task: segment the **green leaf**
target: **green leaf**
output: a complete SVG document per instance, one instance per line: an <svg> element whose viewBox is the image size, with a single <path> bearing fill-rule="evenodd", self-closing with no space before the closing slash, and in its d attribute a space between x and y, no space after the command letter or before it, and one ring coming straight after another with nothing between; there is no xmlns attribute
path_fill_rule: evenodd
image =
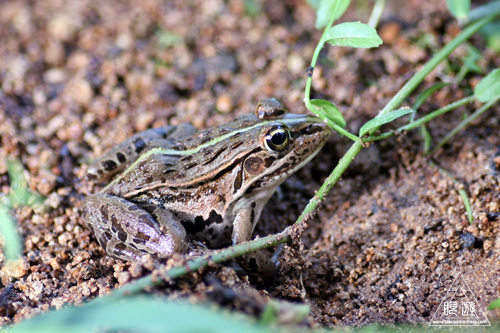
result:
<svg viewBox="0 0 500 333"><path fill-rule="evenodd" d="M250 0L245 0L244 2L246 15L252 18L255 18L259 16L262 12L262 4L260 1Z"/></svg>
<svg viewBox="0 0 500 333"><path fill-rule="evenodd" d="M359 132L359 136L363 136L373 129L376 129L383 125L393 121L396 119L411 113L415 111L411 109L403 108L381 115L380 115L367 122L361 127Z"/></svg>
<svg viewBox="0 0 500 333"><path fill-rule="evenodd" d="M486 39L487 47L492 50L498 53L500 52L500 21L494 21L492 22L491 22L485 26L480 30L480 34ZM500 8L500 1L498 1L498 5Z"/></svg>
<svg viewBox="0 0 500 333"><path fill-rule="evenodd" d="M383 43L382 39L378 35L375 29L365 24L358 22L347 22L336 25L329 29L326 35L326 41L332 45L341 46L345 46L361 48L368 48L377 47Z"/></svg>
<svg viewBox="0 0 500 333"><path fill-rule="evenodd" d="M287 322L296 324L300 322L305 319L308 314L310 314L310 306L306 304L296 304L284 301L278 301L271 299L266 306L261 314L260 318L259 323L267 326L271 324L279 324L279 320L283 318L287 318Z"/></svg>
<svg viewBox="0 0 500 333"><path fill-rule="evenodd" d="M8 207L2 205L0 208L0 237L3 237L3 248L5 256L7 260L15 260L22 256L23 249L23 244L20 236L17 230L17 222L13 219L9 213Z"/></svg>
<svg viewBox="0 0 500 333"><path fill-rule="evenodd" d="M427 154L430 150L430 149L432 142L432 138L425 124L421 126L420 127L420 133L423 138L424 141L423 146L423 150L424 154Z"/></svg>
<svg viewBox="0 0 500 333"><path fill-rule="evenodd" d="M435 92L440 89L450 84L446 83L437 83L426 89L419 94L415 100L413 107L414 110L418 110L423 103Z"/></svg>
<svg viewBox="0 0 500 333"><path fill-rule="evenodd" d="M149 296L134 296L119 300L109 301L97 300L80 307L68 307L59 311L51 311L45 314L26 320L8 330L12 333L23 332L51 333L66 332L115 332L119 331L130 332L244 332L252 333L269 332L269 328L255 324L245 316L233 313L229 315L220 311L215 311L202 306L196 306L176 301L169 301Z"/></svg>
<svg viewBox="0 0 500 333"><path fill-rule="evenodd" d="M345 129L346 123L342 114L335 105L331 102L324 100L318 99L314 99L310 101L311 106L308 107L310 111L316 114L321 117L321 116L325 117L333 122L339 126Z"/></svg>
<svg viewBox="0 0 500 333"><path fill-rule="evenodd" d="M23 174L25 169L19 160L7 157L6 162L7 170L10 181L10 191L9 196L0 196L0 236L3 237L3 249L7 260L16 260L22 255L23 249L23 245L22 240L17 230L17 224L15 219L13 219L9 212L12 207L16 207L24 205L31 205L40 204L44 201L41 196L31 193Z"/></svg>
<svg viewBox="0 0 500 333"><path fill-rule="evenodd" d="M486 102L490 101L494 99L500 95L500 67L491 72L479 82L475 88L474 93L476 99L482 102Z"/></svg>
<svg viewBox="0 0 500 333"><path fill-rule="evenodd" d="M43 197L35 193L36 194L31 193L29 189L26 181L23 174L24 172L24 168L21 162L17 159L7 158L6 163L8 173L10 180L10 186L11 192L9 196L13 206L15 207L23 205L28 205L41 204L43 201Z"/></svg>
<svg viewBox="0 0 500 333"><path fill-rule="evenodd" d="M500 298L498 299L497 299L491 303L490 304L487 309L490 310L499 309L500 307Z"/></svg>
<svg viewBox="0 0 500 333"><path fill-rule="evenodd" d="M163 29L156 32L158 49L159 48L163 50L183 43L184 42L183 38L179 35Z"/></svg>
<svg viewBox="0 0 500 333"><path fill-rule="evenodd" d="M448 9L454 17L461 21L463 21L467 19L469 14L471 5L471 1L469 0L447 0Z"/></svg>
<svg viewBox="0 0 500 333"><path fill-rule="evenodd" d="M313 9L318 10L319 6L320 0L306 0L306 1Z"/></svg>
<svg viewBox="0 0 500 333"><path fill-rule="evenodd" d="M337 12L335 14L334 20L336 20L342 16L345 12L349 6L351 0L319 0L319 3L318 7L314 7L313 1L308 1L313 8L317 9L317 15L315 25L315 29L320 29L327 25L337 5L337 2L340 2L337 8Z"/></svg>
<svg viewBox="0 0 500 333"><path fill-rule="evenodd" d="M464 59L464 63L468 70L472 71L476 73L482 73L481 69L477 63L477 61L481 59L481 54L476 48L471 45L468 45L468 54Z"/></svg>

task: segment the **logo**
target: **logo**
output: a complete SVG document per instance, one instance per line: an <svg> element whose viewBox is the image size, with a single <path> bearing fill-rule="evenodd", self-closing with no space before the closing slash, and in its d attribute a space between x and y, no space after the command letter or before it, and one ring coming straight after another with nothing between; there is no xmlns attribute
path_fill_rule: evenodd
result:
<svg viewBox="0 0 500 333"><path fill-rule="evenodd" d="M468 285L463 278L462 274L459 272L437 310L433 316L429 326L491 326L491 325Z"/></svg>

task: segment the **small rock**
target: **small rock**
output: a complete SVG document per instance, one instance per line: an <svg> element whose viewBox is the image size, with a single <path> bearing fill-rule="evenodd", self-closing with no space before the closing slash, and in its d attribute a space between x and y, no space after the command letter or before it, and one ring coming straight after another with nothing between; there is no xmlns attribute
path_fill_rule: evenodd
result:
<svg viewBox="0 0 500 333"><path fill-rule="evenodd" d="M74 17L73 17L68 14L58 14L49 21L48 31L52 38L56 40L63 41L67 41L71 40L77 28L77 22Z"/></svg>
<svg viewBox="0 0 500 333"><path fill-rule="evenodd" d="M119 284L122 285L123 285L129 282L131 279L130 273L128 271L124 271L122 272L115 272L114 275L117 279Z"/></svg>
<svg viewBox="0 0 500 333"><path fill-rule="evenodd" d="M68 86L66 92L67 96L74 101L82 106L88 106L92 100L94 95L93 90L89 82L82 78L72 81Z"/></svg>
<svg viewBox="0 0 500 333"><path fill-rule="evenodd" d="M227 113L231 111L233 107L233 104L230 96L226 94L223 94L217 98L216 104L216 108L219 112L223 113Z"/></svg>
<svg viewBox="0 0 500 333"><path fill-rule="evenodd" d="M500 211L499 203L491 201L493 202L488 203L488 210L493 213L496 213Z"/></svg>
<svg viewBox="0 0 500 333"><path fill-rule="evenodd" d="M143 269L142 265L140 263L134 262L136 263L132 263L129 270L131 276L134 278L140 277L142 275Z"/></svg>
<svg viewBox="0 0 500 333"><path fill-rule="evenodd" d="M391 23L384 24L380 29L379 33L385 45L386 44L392 44L400 34L401 26L400 24L395 22L391 22Z"/></svg>
<svg viewBox="0 0 500 333"><path fill-rule="evenodd" d="M43 76L45 82L51 84L59 84L65 82L67 78L67 76L66 72L62 69L56 68L52 68L44 73Z"/></svg>
<svg viewBox="0 0 500 333"><path fill-rule="evenodd" d="M459 236L460 238L460 242L462 246L462 248L469 248L473 246L475 242L476 239L473 234L467 231L465 231Z"/></svg>
<svg viewBox="0 0 500 333"><path fill-rule="evenodd" d="M12 79L20 79L24 78L25 75L29 68L30 63L28 59L24 56L19 56L11 60L11 61L7 71L7 76Z"/></svg>
<svg viewBox="0 0 500 333"><path fill-rule="evenodd" d="M137 131L143 131L149 128L155 117L155 116L154 112L148 111L144 112L141 112L138 116L136 120L136 127Z"/></svg>
<svg viewBox="0 0 500 333"><path fill-rule="evenodd" d="M133 40L129 33L123 33L119 35L116 40L116 46L121 49L124 50L126 50L130 48L133 44Z"/></svg>
<svg viewBox="0 0 500 333"><path fill-rule="evenodd" d="M38 215L33 215L32 220L31 218L32 223L36 225L40 225L45 223L45 219L42 216Z"/></svg>
<svg viewBox="0 0 500 333"><path fill-rule="evenodd" d="M29 267L28 263L25 257L23 257L16 260L11 261L7 261L4 265L1 270L1 274L13 278L20 278L26 274L27 274Z"/></svg>
<svg viewBox="0 0 500 333"><path fill-rule="evenodd" d="M288 55L287 64L287 66L291 73L298 75L305 71L305 64L304 60L300 55L296 53L292 53L289 57Z"/></svg>
<svg viewBox="0 0 500 333"><path fill-rule="evenodd" d="M37 189L42 195L47 196L54 190L57 179L57 176L50 172L50 171L41 169L43 170L40 170L40 180L37 185Z"/></svg>

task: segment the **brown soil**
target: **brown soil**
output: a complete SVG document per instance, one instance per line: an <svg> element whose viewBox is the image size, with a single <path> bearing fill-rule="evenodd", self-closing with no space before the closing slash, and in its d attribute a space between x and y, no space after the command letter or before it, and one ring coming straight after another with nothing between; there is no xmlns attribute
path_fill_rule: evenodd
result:
<svg viewBox="0 0 500 333"><path fill-rule="evenodd" d="M168 1L146 0L138 2L108 1L21 0L0 2L0 193L10 191L5 162L6 155L22 160L31 189L47 197L46 209L21 208L14 211L24 240L25 256L15 271L2 270L0 304L0 325L6 325L66 304L80 304L150 272L154 266L127 263L107 257L83 222L79 210L87 188L80 180L90 161L132 134L148 128L191 121L198 127L211 127L253 110L257 101L271 95L283 101L292 112L305 113L302 98L308 64L321 32L314 30L314 11L303 1L257 1L257 9L245 8L245 1ZM455 183L422 158L420 137L416 131L371 146L361 153L325 200L315 218L309 221L301 242L285 246L276 283L258 291L243 277L238 277L230 267L217 266L158 287L155 292L202 301L207 300L259 316L269 297L309 303L313 311L309 322L327 326L378 323L428 323L456 275L461 272L483 309L500 295L500 241L498 237L500 218L500 125L497 105L452 140L441 152L436 161L467 186L475 221L470 226ZM333 100L345 115L349 130L356 133L441 46L459 33L460 28L447 12L444 1L431 3L414 0L388 4L378 30L385 44L377 49L368 50L327 47L323 50L313 78L313 97ZM317 158L285 183L264 211L258 231L260 235L276 232L291 224L351 143L335 134ZM462 83L445 88L424 104L419 112L426 113L468 94L482 76L470 73ZM478 106L473 104L434 120L428 127L436 142ZM426 80L421 90L439 81L453 79L468 49L462 45L445 65L440 65ZM484 40L477 36L470 41L483 55L480 66L487 72L500 66L500 56L485 48ZM366 20L368 8L363 7L347 12L344 21ZM498 318L498 313L488 312L489 320ZM169 265L183 258L174 255Z"/></svg>

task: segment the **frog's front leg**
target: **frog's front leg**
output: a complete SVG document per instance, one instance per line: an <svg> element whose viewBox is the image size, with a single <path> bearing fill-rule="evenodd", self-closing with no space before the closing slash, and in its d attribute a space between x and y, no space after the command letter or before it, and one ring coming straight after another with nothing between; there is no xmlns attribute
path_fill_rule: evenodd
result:
<svg viewBox="0 0 500 333"><path fill-rule="evenodd" d="M128 261L140 261L144 255L149 254L159 258L165 258L174 252L184 252L187 248L186 233L183 227L174 215L169 211L157 206L145 205L138 205L119 197L103 193L87 196L84 202L83 211L83 218L94 233L102 247L111 255Z"/></svg>
<svg viewBox="0 0 500 333"><path fill-rule="evenodd" d="M261 251L257 251L242 256L237 259L240 264L250 276L260 279L267 282L272 280L276 274L276 267L269 257ZM255 212L255 205L246 205L246 207L239 209L233 224L232 244L235 245L251 240L253 231L254 219L257 219L259 214Z"/></svg>

